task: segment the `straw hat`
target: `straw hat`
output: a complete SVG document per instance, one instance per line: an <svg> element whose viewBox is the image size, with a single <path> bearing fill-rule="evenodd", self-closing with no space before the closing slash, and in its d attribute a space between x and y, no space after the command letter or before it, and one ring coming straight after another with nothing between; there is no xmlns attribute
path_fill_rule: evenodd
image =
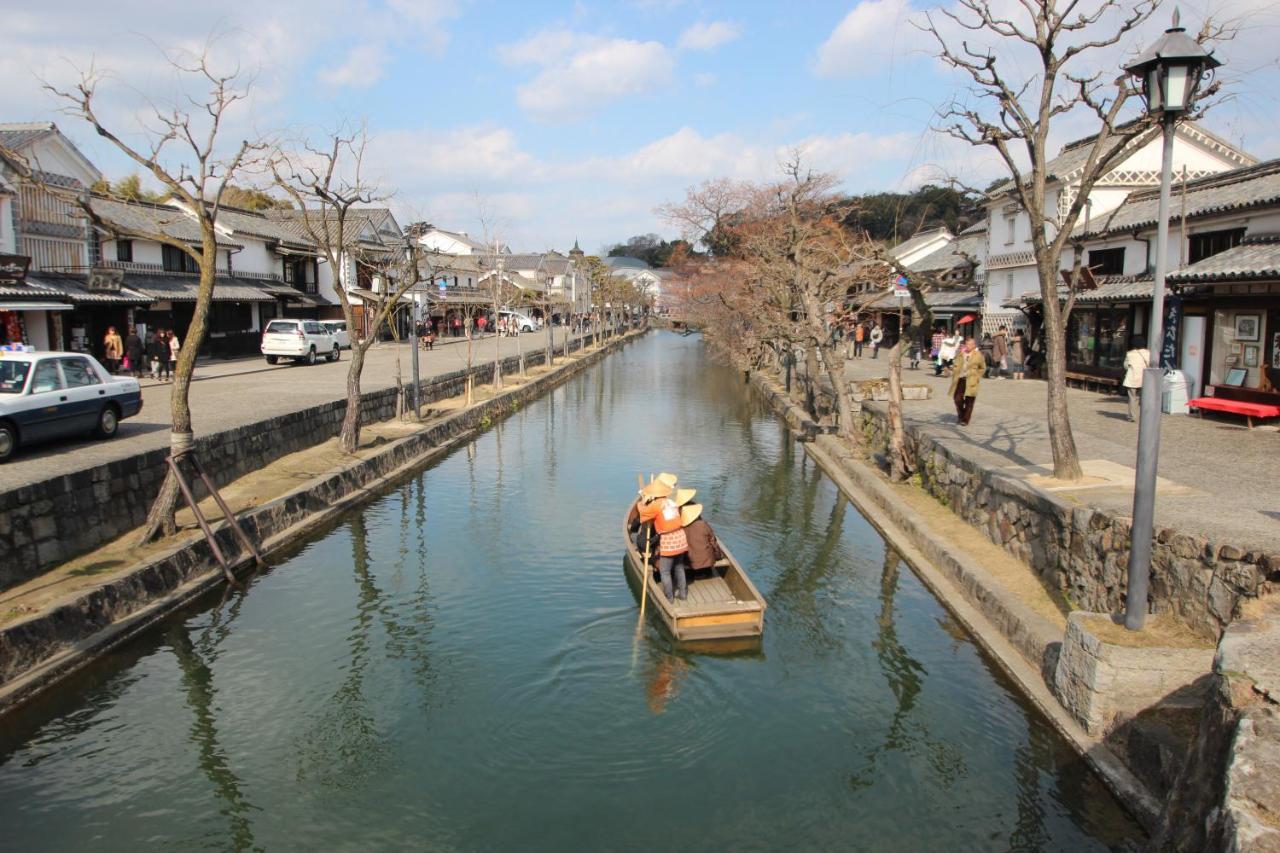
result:
<svg viewBox="0 0 1280 853"><path fill-rule="evenodd" d="M678 489L669 497L677 506L683 506L693 499L696 493L696 489Z"/></svg>
<svg viewBox="0 0 1280 853"><path fill-rule="evenodd" d="M663 498L670 496L672 492L672 486L660 480L654 480L643 487L639 491L640 496L648 499Z"/></svg>
<svg viewBox="0 0 1280 853"><path fill-rule="evenodd" d="M656 480L664 483L673 488L677 485L678 479L677 475L665 472L658 474Z"/></svg>
<svg viewBox="0 0 1280 853"><path fill-rule="evenodd" d="M699 518L703 509L702 505L694 503L682 507L681 512L681 516L682 526L687 526Z"/></svg>

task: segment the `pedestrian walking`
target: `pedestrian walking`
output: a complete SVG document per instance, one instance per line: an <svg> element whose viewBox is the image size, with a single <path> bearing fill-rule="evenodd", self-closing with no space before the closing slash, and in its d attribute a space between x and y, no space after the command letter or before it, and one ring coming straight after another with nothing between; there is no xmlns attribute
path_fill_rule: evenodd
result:
<svg viewBox="0 0 1280 853"><path fill-rule="evenodd" d="M1133 338L1131 349L1126 353L1123 364L1125 371L1123 383L1127 393L1128 413L1128 420L1134 423L1137 419L1140 409L1140 400L1143 381L1143 373L1150 365L1150 353L1146 346L1145 337L1138 335Z"/></svg>
<svg viewBox="0 0 1280 853"><path fill-rule="evenodd" d="M168 375L168 363L167 340L163 329L158 329L149 334L146 346L152 380L160 381L162 367L163 365L165 375Z"/></svg>
<svg viewBox="0 0 1280 853"><path fill-rule="evenodd" d="M115 374L119 371L124 352L123 341L114 326L109 326L103 340L104 358L109 373Z"/></svg>
<svg viewBox="0 0 1280 853"><path fill-rule="evenodd" d="M980 382L986 370L986 363L973 338L968 338L963 343L957 353L952 370L950 392L956 408L958 425L965 426L969 425Z"/></svg>
<svg viewBox="0 0 1280 853"><path fill-rule="evenodd" d="M993 356L995 345L994 341L990 333L984 333L981 341L979 344L979 348L988 367L984 378L989 377L993 362Z"/></svg>
<svg viewBox="0 0 1280 853"><path fill-rule="evenodd" d="M870 333L870 341L872 349L872 359L878 358L878 351L884 336L883 329L877 321L873 326Z"/></svg>
<svg viewBox="0 0 1280 853"><path fill-rule="evenodd" d="M958 331L953 331L941 340L935 374L939 375L945 370L949 370L953 373L953 363L956 359L963 341L962 337Z"/></svg>
<svg viewBox="0 0 1280 853"><path fill-rule="evenodd" d="M864 345L864 340L866 336L866 330L862 321L858 321L854 329L854 357L861 358Z"/></svg>
<svg viewBox="0 0 1280 853"><path fill-rule="evenodd" d="M124 342L125 360L125 369L135 378L141 379L144 369L145 347L142 339L137 333L136 327L130 326Z"/></svg>
<svg viewBox="0 0 1280 853"><path fill-rule="evenodd" d="M1020 329L1016 329L1009 349L1007 365L1013 379L1020 380L1024 378L1028 354L1025 339Z"/></svg>
<svg viewBox="0 0 1280 853"><path fill-rule="evenodd" d="M167 337L168 361L169 366L170 380L176 373L176 366L181 346L181 342L175 331L169 330Z"/></svg>
<svg viewBox="0 0 1280 853"><path fill-rule="evenodd" d="M993 339L992 361L989 366L991 375L1003 376L1008 369L1009 355L1009 344L1007 326L1001 325Z"/></svg>

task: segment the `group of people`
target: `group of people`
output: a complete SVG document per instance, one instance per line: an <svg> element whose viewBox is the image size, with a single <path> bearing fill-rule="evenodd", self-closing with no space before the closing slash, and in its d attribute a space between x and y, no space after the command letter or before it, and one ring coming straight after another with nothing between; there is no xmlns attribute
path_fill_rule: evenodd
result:
<svg viewBox="0 0 1280 853"><path fill-rule="evenodd" d="M829 324L833 340L837 345L843 340L845 347L845 358L862 358L865 347L870 344L871 358L878 358L878 353L884 339L884 330L878 321L869 322L849 316Z"/></svg>
<svg viewBox="0 0 1280 853"><path fill-rule="evenodd" d="M677 488L678 478L675 474L663 473L641 488L628 516L628 528L640 553L656 558L663 591L668 601L687 600L688 572L712 569L723 557L716 535L702 515L703 506L692 502L697 490Z"/></svg>
<svg viewBox="0 0 1280 853"><path fill-rule="evenodd" d="M995 334L984 333L981 342L976 344L985 364L984 378L1003 376L1015 379L1024 379L1028 354L1024 336L1020 329L1015 329L1011 337L1007 327L1002 325ZM964 346L966 339L959 330L948 332L940 325L934 329L931 340L930 357L934 365L934 376L940 376L945 372L954 377L957 358Z"/></svg>
<svg viewBox="0 0 1280 853"><path fill-rule="evenodd" d="M109 326L103 340L104 362L109 372L113 374L124 372L140 379L148 370L153 379L170 381L174 372L181 345L179 338L173 330L156 329L146 331L145 338L139 335L136 327L130 325L127 335L122 338L114 326Z"/></svg>

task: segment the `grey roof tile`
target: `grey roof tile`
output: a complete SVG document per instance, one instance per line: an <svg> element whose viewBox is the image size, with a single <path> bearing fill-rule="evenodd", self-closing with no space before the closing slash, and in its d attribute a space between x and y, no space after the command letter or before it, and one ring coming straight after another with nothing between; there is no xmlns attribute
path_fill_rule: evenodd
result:
<svg viewBox="0 0 1280 853"><path fill-rule="evenodd" d="M1185 284L1273 279L1280 279L1280 235L1266 235L1249 239L1237 246L1175 271L1167 276L1166 282Z"/></svg>

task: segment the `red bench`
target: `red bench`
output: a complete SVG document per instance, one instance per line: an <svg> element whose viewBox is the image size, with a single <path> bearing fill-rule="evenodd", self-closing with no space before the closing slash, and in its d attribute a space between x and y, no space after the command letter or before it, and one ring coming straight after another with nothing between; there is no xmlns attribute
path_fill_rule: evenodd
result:
<svg viewBox="0 0 1280 853"><path fill-rule="evenodd" d="M1248 402L1217 397L1200 397L1188 401L1188 407L1196 410L1202 415L1203 410L1221 411L1245 416L1250 430L1253 426L1253 418L1265 418L1280 417L1280 405L1265 404Z"/></svg>

